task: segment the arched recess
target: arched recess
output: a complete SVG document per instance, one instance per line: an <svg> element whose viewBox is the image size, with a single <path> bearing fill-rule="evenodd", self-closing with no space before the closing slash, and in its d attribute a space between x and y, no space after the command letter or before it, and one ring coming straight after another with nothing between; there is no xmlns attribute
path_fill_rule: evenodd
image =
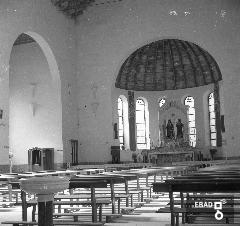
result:
<svg viewBox="0 0 240 226"><path fill-rule="evenodd" d="M34 147L45 148L54 148L54 165L63 164L63 158L62 125L61 81L58 66L54 55L47 41L40 35L34 32L26 32L19 35L14 44L11 53L9 63L9 150L13 155L13 159L14 170L28 170L28 150ZM17 42L21 36L29 37L33 41L19 44ZM40 167L43 167L42 162Z"/></svg>

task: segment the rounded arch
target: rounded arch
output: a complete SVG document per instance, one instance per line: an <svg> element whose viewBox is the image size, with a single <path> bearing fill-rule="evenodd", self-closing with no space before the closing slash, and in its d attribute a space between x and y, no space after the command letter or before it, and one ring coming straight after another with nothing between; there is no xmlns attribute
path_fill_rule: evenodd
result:
<svg viewBox="0 0 240 226"><path fill-rule="evenodd" d="M147 98L141 95L140 96L136 96L136 101L138 99L142 99L148 108L148 102Z"/></svg>
<svg viewBox="0 0 240 226"><path fill-rule="evenodd" d="M189 93L187 93L183 95L180 100L183 105L185 105L185 99L190 96L194 98L195 101L195 96Z"/></svg>
<svg viewBox="0 0 240 226"><path fill-rule="evenodd" d="M61 164L63 163L63 152L56 152L56 150L63 150L62 129L62 113L61 80L57 62L49 43L40 34L31 31L27 31L18 35L12 47L9 57L9 67L15 68L13 71L9 70L9 93L13 92L13 95L21 89L24 90L23 95L18 100L13 98L9 99L9 143L10 151L14 151L13 155L14 164L26 166L27 160L26 151L35 145L41 148L54 148L54 163ZM25 60L24 61L18 60L17 56L21 57L22 53L25 59L31 59L28 66L29 70L26 70L26 76L17 76L14 70L23 64L24 68L27 65ZM16 41L22 34L31 37L33 44L27 45L17 45ZM28 142L20 136L19 125L23 125L23 121L25 125L22 132L26 137L30 133L32 139ZM16 83L16 79L22 79L23 83L19 84ZM27 113L21 118L17 114L23 112ZM37 72L37 75L30 76L33 71ZM13 107L17 100L19 104L17 107ZM30 63L37 64L36 68ZM48 80L44 80L44 76L47 76ZM19 75L23 74L20 69ZM20 47L23 51L19 51ZM19 65L15 65L17 61ZM13 79L10 85L11 78ZM41 129L40 127L46 127ZM44 90L47 92L42 92Z"/></svg>
<svg viewBox="0 0 240 226"><path fill-rule="evenodd" d="M57 62L52 50L49 45L48 43L42 36L35 32L30 31L26 32L23 32L33 38L39 45L41 48L47 60L51 74L53 83L54 83L60 94L61 94L61 80Z"/></svg>
<svg viewBox="0 0 240 226"><path fill-rule="evenodd" d="M122 99L123 103L127 104L127 99L125 95L124 94L120 94L119 97L120 98Z"/></svg>

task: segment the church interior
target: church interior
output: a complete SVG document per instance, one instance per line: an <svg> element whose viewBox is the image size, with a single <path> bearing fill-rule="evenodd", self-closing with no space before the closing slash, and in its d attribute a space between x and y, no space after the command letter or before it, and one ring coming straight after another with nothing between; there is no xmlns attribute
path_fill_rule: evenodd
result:
<svg viewBox="0 0 240 226"><path fill-rule="evenodd" d="M240 125L239 106L238 102L240 79L240 0L235 0L0 0L0 179L0 225L111 225L187 225L221 225L239 225L240 173L239 169ZM14 221L9 221L12 213L16 213ZM199 204L203 199L205 204L199 209ZM87 221L80 221L88 214Z"/></svg>

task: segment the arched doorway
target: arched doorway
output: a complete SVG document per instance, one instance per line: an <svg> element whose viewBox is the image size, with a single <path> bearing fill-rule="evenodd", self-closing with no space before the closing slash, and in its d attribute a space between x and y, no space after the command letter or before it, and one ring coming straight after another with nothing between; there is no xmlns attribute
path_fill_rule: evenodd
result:
<svg viewBox="0 0 240 226"><path fill-rule="evenodd" d="M28 150L36 147L54 150L53 153L54 165L59 164L63 162L63 152L57 151L63 149L62 138L62 115L61 92L61 84L60 77L56 61L52 52L48 44L38 33L29 32L20 34L14 43L10 56L9 67L9 149L12 154L13 171L25 170L29 170L28 162L29 162ZM40 161L39 168L43 169L43 162Z"/></svg>

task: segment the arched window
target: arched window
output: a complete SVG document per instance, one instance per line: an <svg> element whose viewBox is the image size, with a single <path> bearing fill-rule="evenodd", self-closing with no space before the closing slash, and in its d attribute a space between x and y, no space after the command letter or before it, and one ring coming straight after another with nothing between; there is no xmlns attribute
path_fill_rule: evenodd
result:
<svg viewBox="0 0 240 226"><path fill-rule="evenodd" d="M123 101L121 97L119 97L118 100L118 119L119 123L118 134L120 144L120 148L121 150L124 145L124 116Z"/></svg>
<svg viewBox="0 0 240 226"><path fill-rule="evenodd" d="M185 100L184 104L188 106L189 106L188 111L188 119L189 135L189 142L190 146L195 147L196 145L196 134L195 117L195 113L194 102L194 98L191 96L189 96L185 98Z"/></svg>
<svg viewBox="0 0 240 226"><path fill-rule="evenodd" d="M161 107L165 104L166 100L165 97L161 99L160 99L159 103L159 107Z"/></svg>
<svg viewBox="0 0 240 226"><path fill-rule="evenodd" d="M146 127L146 105L144 101L144 100L139 98L139 99L136 100L136 130L137 148L140 149L145 149L147 148L147 144Z"/></svg>
<svg viewBox="0 0 240 226"><path fill-rule="evenodd" d="M210 136L210 140L211 146L216 146L216 121L214 105L214 94L212 93L210 93L208 97L208 104L209 116L209 120Z"/></svg>

